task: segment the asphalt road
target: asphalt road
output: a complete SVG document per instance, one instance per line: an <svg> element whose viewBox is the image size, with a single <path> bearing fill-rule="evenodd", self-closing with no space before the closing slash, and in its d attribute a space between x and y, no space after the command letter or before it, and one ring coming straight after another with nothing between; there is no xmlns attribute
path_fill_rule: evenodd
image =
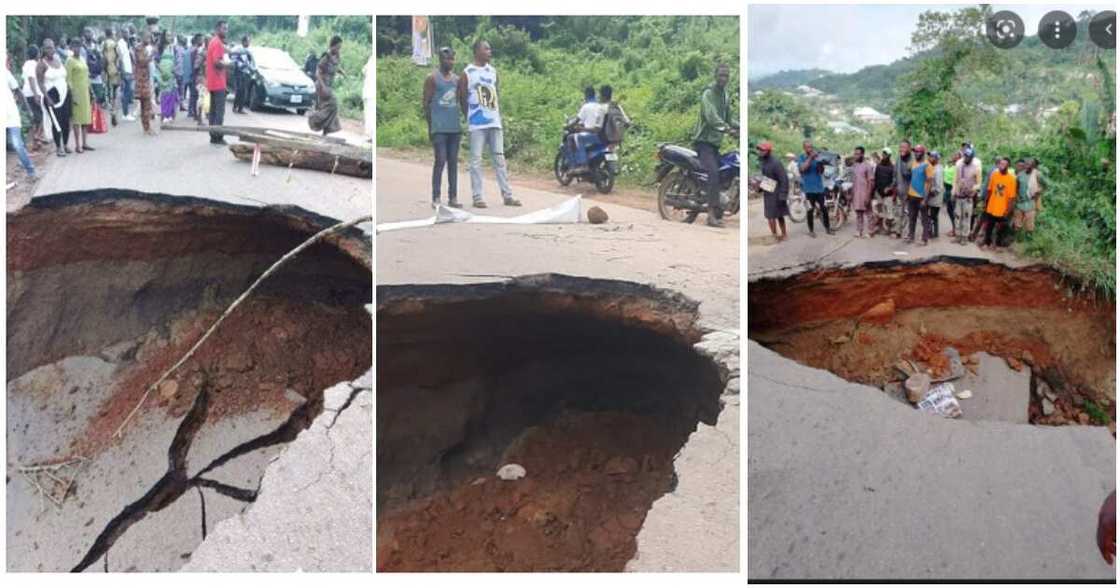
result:
<svg viewBox="0 0 1120 588"><path fill-rule="evenodd" d="M96 151L52 159L32 197L61 192L102 188L123 188L147 192L199 197L250 205L295 205L341 221L370 214L371 184L368 180L316 171L261 165L259 176L250 176L250 163L237 160L227 148L211 146L207 132L164 129L156 136L145 136L139 122L122 122L105 134L91 135L89 141ZM305 117L284 111L233 113L230 107L225 115L225 124L310 132ZM335 135L352 142L364 141L365 137L354 131L344 131ZM176 126L188 126L193 123L180 112ZM232 135L226 141L237 142Z"/></svg>

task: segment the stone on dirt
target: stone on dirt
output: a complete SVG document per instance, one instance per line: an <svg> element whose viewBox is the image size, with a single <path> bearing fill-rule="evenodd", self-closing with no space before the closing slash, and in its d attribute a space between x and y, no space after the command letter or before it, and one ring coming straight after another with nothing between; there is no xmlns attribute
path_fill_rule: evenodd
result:
<svg viewBox="0 0 1120 588"><path fill-rule="evenodd" d="M505 464L497 471L497 475L500 479L508 481L517 480L525 477L527 473L525 468L518 464Z"/></svg>
<svg viewBox="0 0 1120 588"><path fill-rule="evenodd" d="M955 384L957 388L973 390L972 398L960 400L964 420L983 421L999 421L1028 424L1030 392L1030 370L1013 370L1004 359L980 351L978 355L978 367L975 375L968 373Z"/></svg>
<svg viewBox="0 0 1120 588"><path fill-rule="evenodd" d="M1044 416L1051 416L1055 410L1055 406L1051 400L1046 397L1042 397L1042 411Z"/></svg>
<svg viewBox="0 0 1120 588"><path fill-rule="evenodd" d="M592 224L602 224L606 222L609 217L603 209L597 206L594 206L589 209L587 214L589 222Z"/></svg>
<svg viewBox="0 0 1120 588"><path fill-rule="evenodd" d="M860 318L860 322L868 322L881 325L884 325L893 320L896 309L895 303L893 299L889 299L875 305L863 313Z"/></svg>
<svg viewBox="0 0 1120 588"><path fill-rule="evenodd" d="M931 380L928 374L915 374L907 379L905 383L905 387L907 398L910 402L915 404L921 401L925 396L929 389Z"/></svg>

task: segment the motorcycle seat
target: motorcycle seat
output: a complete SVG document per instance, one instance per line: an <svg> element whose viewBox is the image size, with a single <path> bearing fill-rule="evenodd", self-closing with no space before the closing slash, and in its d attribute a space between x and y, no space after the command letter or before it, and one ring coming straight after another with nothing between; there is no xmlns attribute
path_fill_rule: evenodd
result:
<svg viewBox="0 0 1120 588"><path fill-rule="evenodd" d="M675 145L664 145L661 150L661 154L662 158L676 165L687 167L696 171L701 168L697 153L690 149Z"/></svg>

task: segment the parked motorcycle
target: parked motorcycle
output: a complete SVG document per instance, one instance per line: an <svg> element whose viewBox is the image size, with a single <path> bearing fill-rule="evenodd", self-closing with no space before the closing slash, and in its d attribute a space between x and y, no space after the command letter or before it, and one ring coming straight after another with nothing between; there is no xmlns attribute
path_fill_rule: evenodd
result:
<svg viewBox="0 0 1120 588"><path fill-rule="evenodd" d="M656 156L659 161L656 170L655 182L660 184L657 201L659 213L663 219L690 223L695 221L698 214L708 210L707 198L704 189L708 178L707 173L700 164L697 153L690 149L676 145L660 144ZM740 208L740 155L737 149L723 154L719 159L720 200L725 216L737 214Z"/></svg>
<svg viewBox="0 0 1120 588"><path fill-rule="evenodd" d="M599 136L595 135L592 143L584 146L587 156L587 166L580 168L573 168L570 162L574 160L570 147L569 136L579 132L578 118L573 117L568 119L565 125L564 132L554 163L554 174L561 186L567 186L574 180L581 182L585 181L592 182L599 193L607 194L613 189L615 178L619 172L617 145L606 144Z"/></svg>

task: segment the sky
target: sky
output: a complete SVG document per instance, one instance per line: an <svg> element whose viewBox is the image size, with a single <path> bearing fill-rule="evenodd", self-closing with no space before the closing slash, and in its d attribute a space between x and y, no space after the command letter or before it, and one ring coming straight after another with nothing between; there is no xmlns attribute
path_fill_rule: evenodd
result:
<svg viewBox="0 0 1120 588"><path fill-rule="evenodd" d="M929 5L755 5L748 7L748 76L756 79L782 70L820 68L843 73L851 73L869 65L886 64L906 56L911 34L916 26L918 15L927 10L945 11L954 8L952 4ZM1023 19L1027 35L1036 35L1040 19L1051 10L1064 10L1075 18L1083 10L1101 11L1113 6L1087 4L1005 5L995 4L993 10L1013 10Z"/></svg>

